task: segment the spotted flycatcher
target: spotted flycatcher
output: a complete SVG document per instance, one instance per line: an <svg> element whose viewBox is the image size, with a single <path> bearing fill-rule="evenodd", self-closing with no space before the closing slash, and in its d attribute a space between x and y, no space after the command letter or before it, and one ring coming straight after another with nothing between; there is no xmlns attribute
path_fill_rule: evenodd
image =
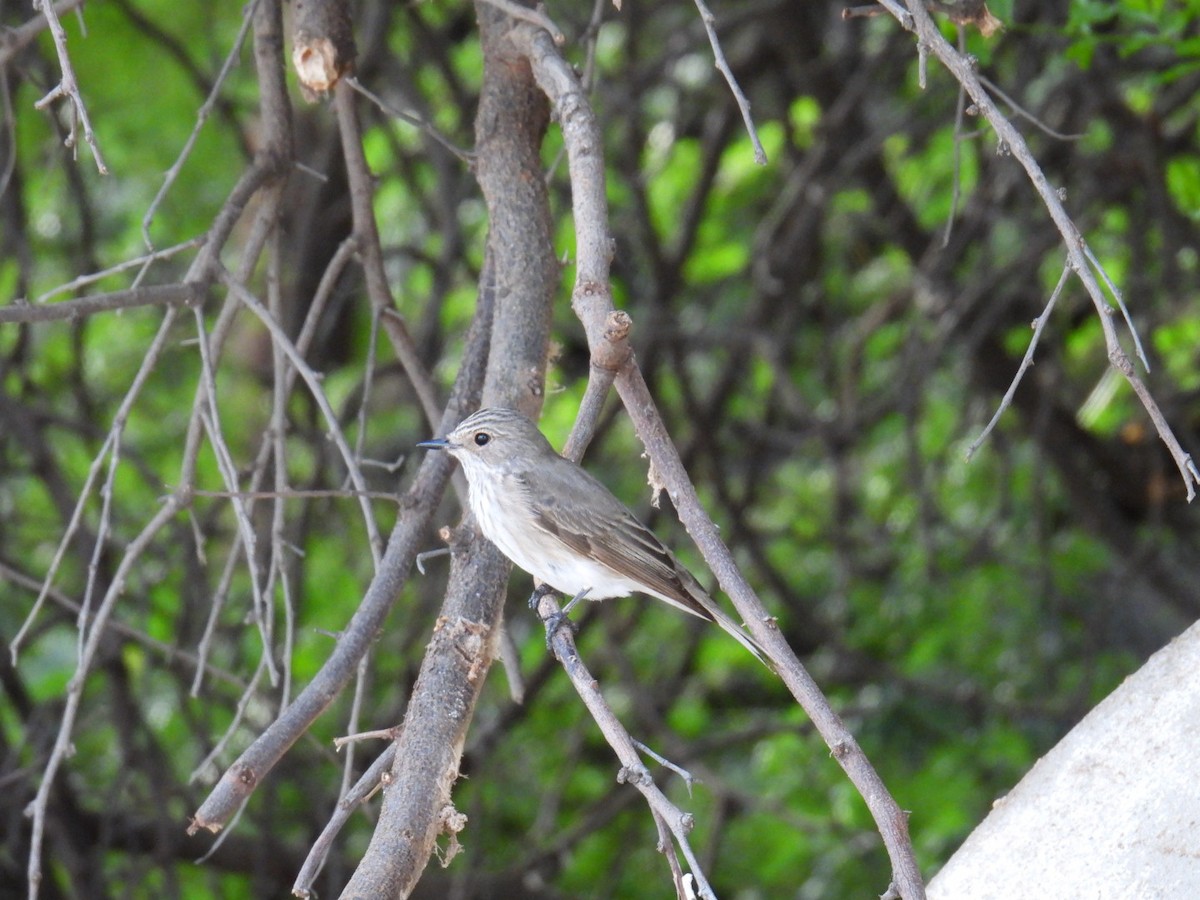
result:
<svg viewBox="0 0 1200 900"><path fill-rule="evenodd" d="M485 408L468 417L446 437L417 444L424 449L445 449L460 462L469 485L469 504L482 531L514 564L569 597L596 600L627 596L634 592L649 594L698 617L715 622L766 664L765 650L710 598L695 578L660 541L606 487L578 465L558 454L532 421L512 409Z"/></svg>

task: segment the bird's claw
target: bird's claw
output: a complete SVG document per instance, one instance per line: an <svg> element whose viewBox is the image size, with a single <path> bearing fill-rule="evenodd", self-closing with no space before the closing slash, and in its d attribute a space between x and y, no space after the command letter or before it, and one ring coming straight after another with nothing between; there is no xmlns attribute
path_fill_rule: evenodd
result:
<svg viewBox="0 0 1200 900"><path fill-rule="evenodd" d="M547 649L552 649L552 643L553 639L561 628L566 627L572 635L577 634L577 626L569 618L565 611L559 611L545 618L544 621L546 628L546 643Z"/></svg>
<svg viewBox="0 0 1200 900"><path fill-rule="evenodd" d="M535 588L530 597L528 603L530 609L536 609L542 598L554 592L554 589L544 582Z"/></svg>

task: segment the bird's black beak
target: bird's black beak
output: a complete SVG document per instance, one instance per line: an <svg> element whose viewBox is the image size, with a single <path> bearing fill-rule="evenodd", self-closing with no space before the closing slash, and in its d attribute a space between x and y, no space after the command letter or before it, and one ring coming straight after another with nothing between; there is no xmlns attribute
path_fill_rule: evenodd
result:
<svg viewBox="0 0 1200 900"><path fill-rule="evenodd" d="M416 447L429 450L440 450L449 448L450 442L444 438L439 438L417 443Z"/></svg>

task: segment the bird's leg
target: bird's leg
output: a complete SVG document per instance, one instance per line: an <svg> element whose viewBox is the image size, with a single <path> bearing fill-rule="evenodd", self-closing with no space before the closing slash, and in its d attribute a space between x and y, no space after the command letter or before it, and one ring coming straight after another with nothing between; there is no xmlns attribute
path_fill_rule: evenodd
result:
<svg viewBox="0 0 1200 900"><path fill-rule="evenodd" d="M534 590L529 599L528 604L530 609L537 609L541 599L546 596L555 593L555 589L551 587L548 583L541 582Z"/></svg>
<svg viewBox="0 0 1200 900"><path fill-rule="evenodd" d="M585 588L570 599L560 611L552 614L544 619L546 627L546 643L549 650L553 638L557 632L565 624L574 630L574 625L570 622L568 615L572 608L590 592L591 588Z"/></svg>

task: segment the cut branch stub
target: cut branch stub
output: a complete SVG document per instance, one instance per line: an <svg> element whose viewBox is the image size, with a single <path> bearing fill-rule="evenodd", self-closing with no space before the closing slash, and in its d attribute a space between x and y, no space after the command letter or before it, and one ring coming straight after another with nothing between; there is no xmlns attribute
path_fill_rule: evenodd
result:
<svg viewBox="0 0 1200 900"><path fill-rule="evenodd" d="M356 50L348 4L334 0L301 0L296 4L292 59L304 97L310 102L316 102L333 89L341 78L353 72L356 56Z"/></svg>
<svg viewBox="0 0 1200 900"><path fill-rule="evenodd" d="M592 350L592 364L608 372L615 373L621 370L631 356L632 349L628 339L633 326L632 318L622 310L614 310L606 317L603 334L604 340L595 344Z"/></svg>

